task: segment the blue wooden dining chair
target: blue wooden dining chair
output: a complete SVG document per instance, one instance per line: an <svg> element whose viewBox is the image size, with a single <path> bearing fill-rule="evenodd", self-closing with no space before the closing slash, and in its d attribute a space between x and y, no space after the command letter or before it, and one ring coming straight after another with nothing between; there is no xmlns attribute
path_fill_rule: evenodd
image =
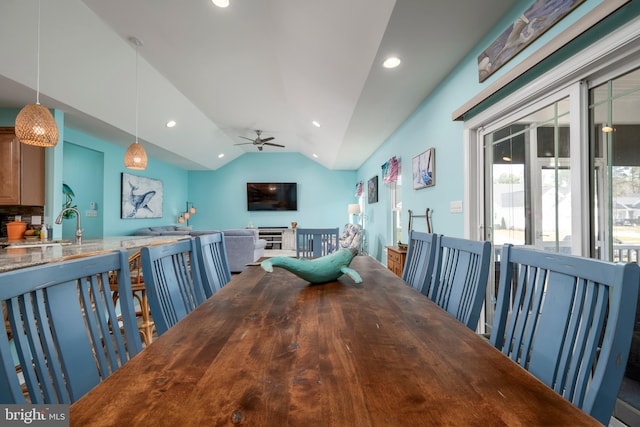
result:
<svg viewBox="0 0 640 427"><path fill-rule="evenodd" d="M339 228L296 228L296 257L313 258L321 257L337 250L339 239Z"/></svg>
<svg viewBox="0 0 640 427"><path fill-rule="evenodd" d="M491 258L491 243L484 241L476 241L439 235L439 243L436 247L436 258L433 277L428 294L430 299L454 316L472 330L476 329L479 319L484 295L486 291Z"/></svg>
<svg viewBox="0 0 640 427"><path fill-rule="evenodd" d="M430 288L437 250L439 243L439 236L436 234L427 233L411 230L408 245L405 264L403 271L402 278L405 282L425 295L427 295Z"/></svg>
<svg viewBox="0 0 640 427"><path fill-rule="evenodd" d="M231 276L229 264L226 251L224 237L222 232L201 235L196 237L196 246L198 265L201 275L206 297L210 297L224 286L231 281Z"/></svg>
<svg viewBox="0 0 640 427"><path fill-rule="evenodd" d="M0 273L0 309L8 319L8 327L0 329L0 403L68 404L77 400L139 352L142 348L137 326L129 278L128 253L123 250L112 253L92 256ZM109 284L109 274L117 274L120 294L119 312L113 301ZM25 391L16 370L16 361L21 367Z"/></svg>
<svg viewBox="0 0 640 427"><path fill-rule="evenodd" d="M188 238L174 242L152 246L141 247L141 257L142 267L151 313L155 323L157 333L160 336L198 306L206 299L206 295L199 270L196 254L195 238Z"/></svg>
<svg viewBox="0 0 640 427"><path fill-rule="evenodd" d="M640 267L635 264L622 264L507 245L502 250L498 296L493 327L490 340L493 345L561 395L604 424L608 425L625 370L632 338L640 278Z"/></svg>

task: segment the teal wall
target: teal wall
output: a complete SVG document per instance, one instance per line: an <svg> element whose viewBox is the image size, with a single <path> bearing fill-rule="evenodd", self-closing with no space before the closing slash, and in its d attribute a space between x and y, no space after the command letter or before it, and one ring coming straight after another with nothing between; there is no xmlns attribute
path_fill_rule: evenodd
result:
<svg viewBox="0 0 640 427"><path fill-rule="evenodd" d="M5 109L0 109L0 126L15 126L15 119L20 110L19 109L3 108Z"/></svg>
<svg viewBox="0 0 640 427"><path fill-rule="evenodd" d="M463 201L464 193L463 135L463 121L452 121L452 113L470 99L565 29L598 4L601 0L588 0L538 39L483 83L478 83L477 57L520 15L532 4L532 0L523 0L518 2L460 63L437 88L416 110L357 171L357 179L366 183L368 179L381 173L380 166L395 154L400 160L403 177L402 194L402 223L405 228L408 221L408 208L418 214L424 214L426 208L431 208L433 232L460 237L464 236L463 213L450 213L450 201ZM490 105L515 86L526 84L526 78L530 79L569 57L577 51L588 47L594 40L612 31L623 23L640 14L640 2L631 2L578 40L556 54L505 90L484 103L483 107ZM389 210L389 186L380 185L379 203L369 205L365 201L367 250L370 254L380 260L384 259L384 245L388 245L390 225ZM436 186L417 190L411 188L411 159L430 147L435 147L436 168ZM426 232L426 222L421 218L415 221L413 229ZM406 227L401 240L407 242Z"/></svg>
<svg viewBox="0 0 640 427"><path fill-rule="evenodd" d="M243 155L216 171L190 171L189 176L189 201L194 203L199 212L189 220L195 229L220 229L243 228L251 224L255 227L289 226L292 221L298 222L298 227L339 227L340 231L348 221L347 205L354 202L355 171L332 171L298 153L274 153L256 152ZM279 212L248 212L246 205L246 182L296 182L298 186L298 210Z"/></svg>
<svg viewBox="0 0 640 427"><path fill-rule="evenodd" d="M82 132L69 128L65 128L65 160L67 156L66 150L70 143L76 146L86 148L82 152L89 153L95 152L102 153L104 160L104 170L102 176L102 200L97 200L94 194L80 194L72 187L77 196L77 203L83 215L82 219L83 223L88 219L85 215L91 201L96 201L98 208L98 214L103 220L104 236L128 235L142 227L175 224L180 207L188 190L188 172L160 161L150 158L147 169L143 171L132 171L125 168L123 160L126 149ZM163 184L164 199L163 204L163 217L151 219L120 219L121 195L121 172L162 180ZM68 165L65 161L63 177L65 181L79 178L74 165ZM87 159L94 154L87 154Z"/></svg>
<svg viewBox="0 0 640 427"><path fill-rule="evenodd" d="M82 147L65 141L64 146L64 157L63 161L64 175L63 182L69 186L75 194L71 206L75 205L81 214L81 226L83 230L83 239L98 238L103 237L103 208L102 203L104 199L103 188L104 164L104 156L102 152ZM77 223L75 216L72 218L64 219L62 225L62 239L74 239ZM97 216L87 216L92 201L96 203Z"/></svg>

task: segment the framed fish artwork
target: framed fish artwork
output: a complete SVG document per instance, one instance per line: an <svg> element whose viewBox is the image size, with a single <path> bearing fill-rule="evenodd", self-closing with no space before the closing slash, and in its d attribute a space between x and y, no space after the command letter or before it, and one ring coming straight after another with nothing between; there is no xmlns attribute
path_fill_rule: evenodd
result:
<svg viewBox="0 0 640 427"><path fill-rule="evenodd" d="M121 218L125 219L132 218L162 218L163 214L163 182L155 179L133 175L126 173L122 173L121 184Z"/></svg>

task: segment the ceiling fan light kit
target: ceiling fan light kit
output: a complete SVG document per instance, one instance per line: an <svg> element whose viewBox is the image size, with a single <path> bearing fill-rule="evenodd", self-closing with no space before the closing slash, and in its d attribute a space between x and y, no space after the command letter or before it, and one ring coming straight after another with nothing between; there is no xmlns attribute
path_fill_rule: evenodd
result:
<svg viewBox="0 0 640 427"><path fill-rule="evenodd" d="M252 142L247 143L239 143L233 145L247 145L251 144L257 147L259 151L263 151L265 145L283 148L286 146L269 142L276 138L272 137L262 138L261 137L262 130L255 130L257 137L253 139L242 136L238 137L251 141Z"/></svg>

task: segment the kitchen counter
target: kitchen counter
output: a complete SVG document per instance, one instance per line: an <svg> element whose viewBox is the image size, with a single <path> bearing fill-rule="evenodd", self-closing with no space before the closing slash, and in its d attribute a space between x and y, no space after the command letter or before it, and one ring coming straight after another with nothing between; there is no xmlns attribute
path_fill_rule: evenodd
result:
<svg viewBox="0 0 640 427"><path fill-rule="evenodd" d="M36 241L13 242L8 246L0 250L0 273L12 270L51 262L55 262L80 256L94 255L121 249L132 250L146 245L171 242L188 236L120 236L118 237L108 237L100 239L85 239L81 245L74 244L69 241L40 242ZM38 244L51 244L43 247ZM7 244L6 239L0 243Z"/></svg>

